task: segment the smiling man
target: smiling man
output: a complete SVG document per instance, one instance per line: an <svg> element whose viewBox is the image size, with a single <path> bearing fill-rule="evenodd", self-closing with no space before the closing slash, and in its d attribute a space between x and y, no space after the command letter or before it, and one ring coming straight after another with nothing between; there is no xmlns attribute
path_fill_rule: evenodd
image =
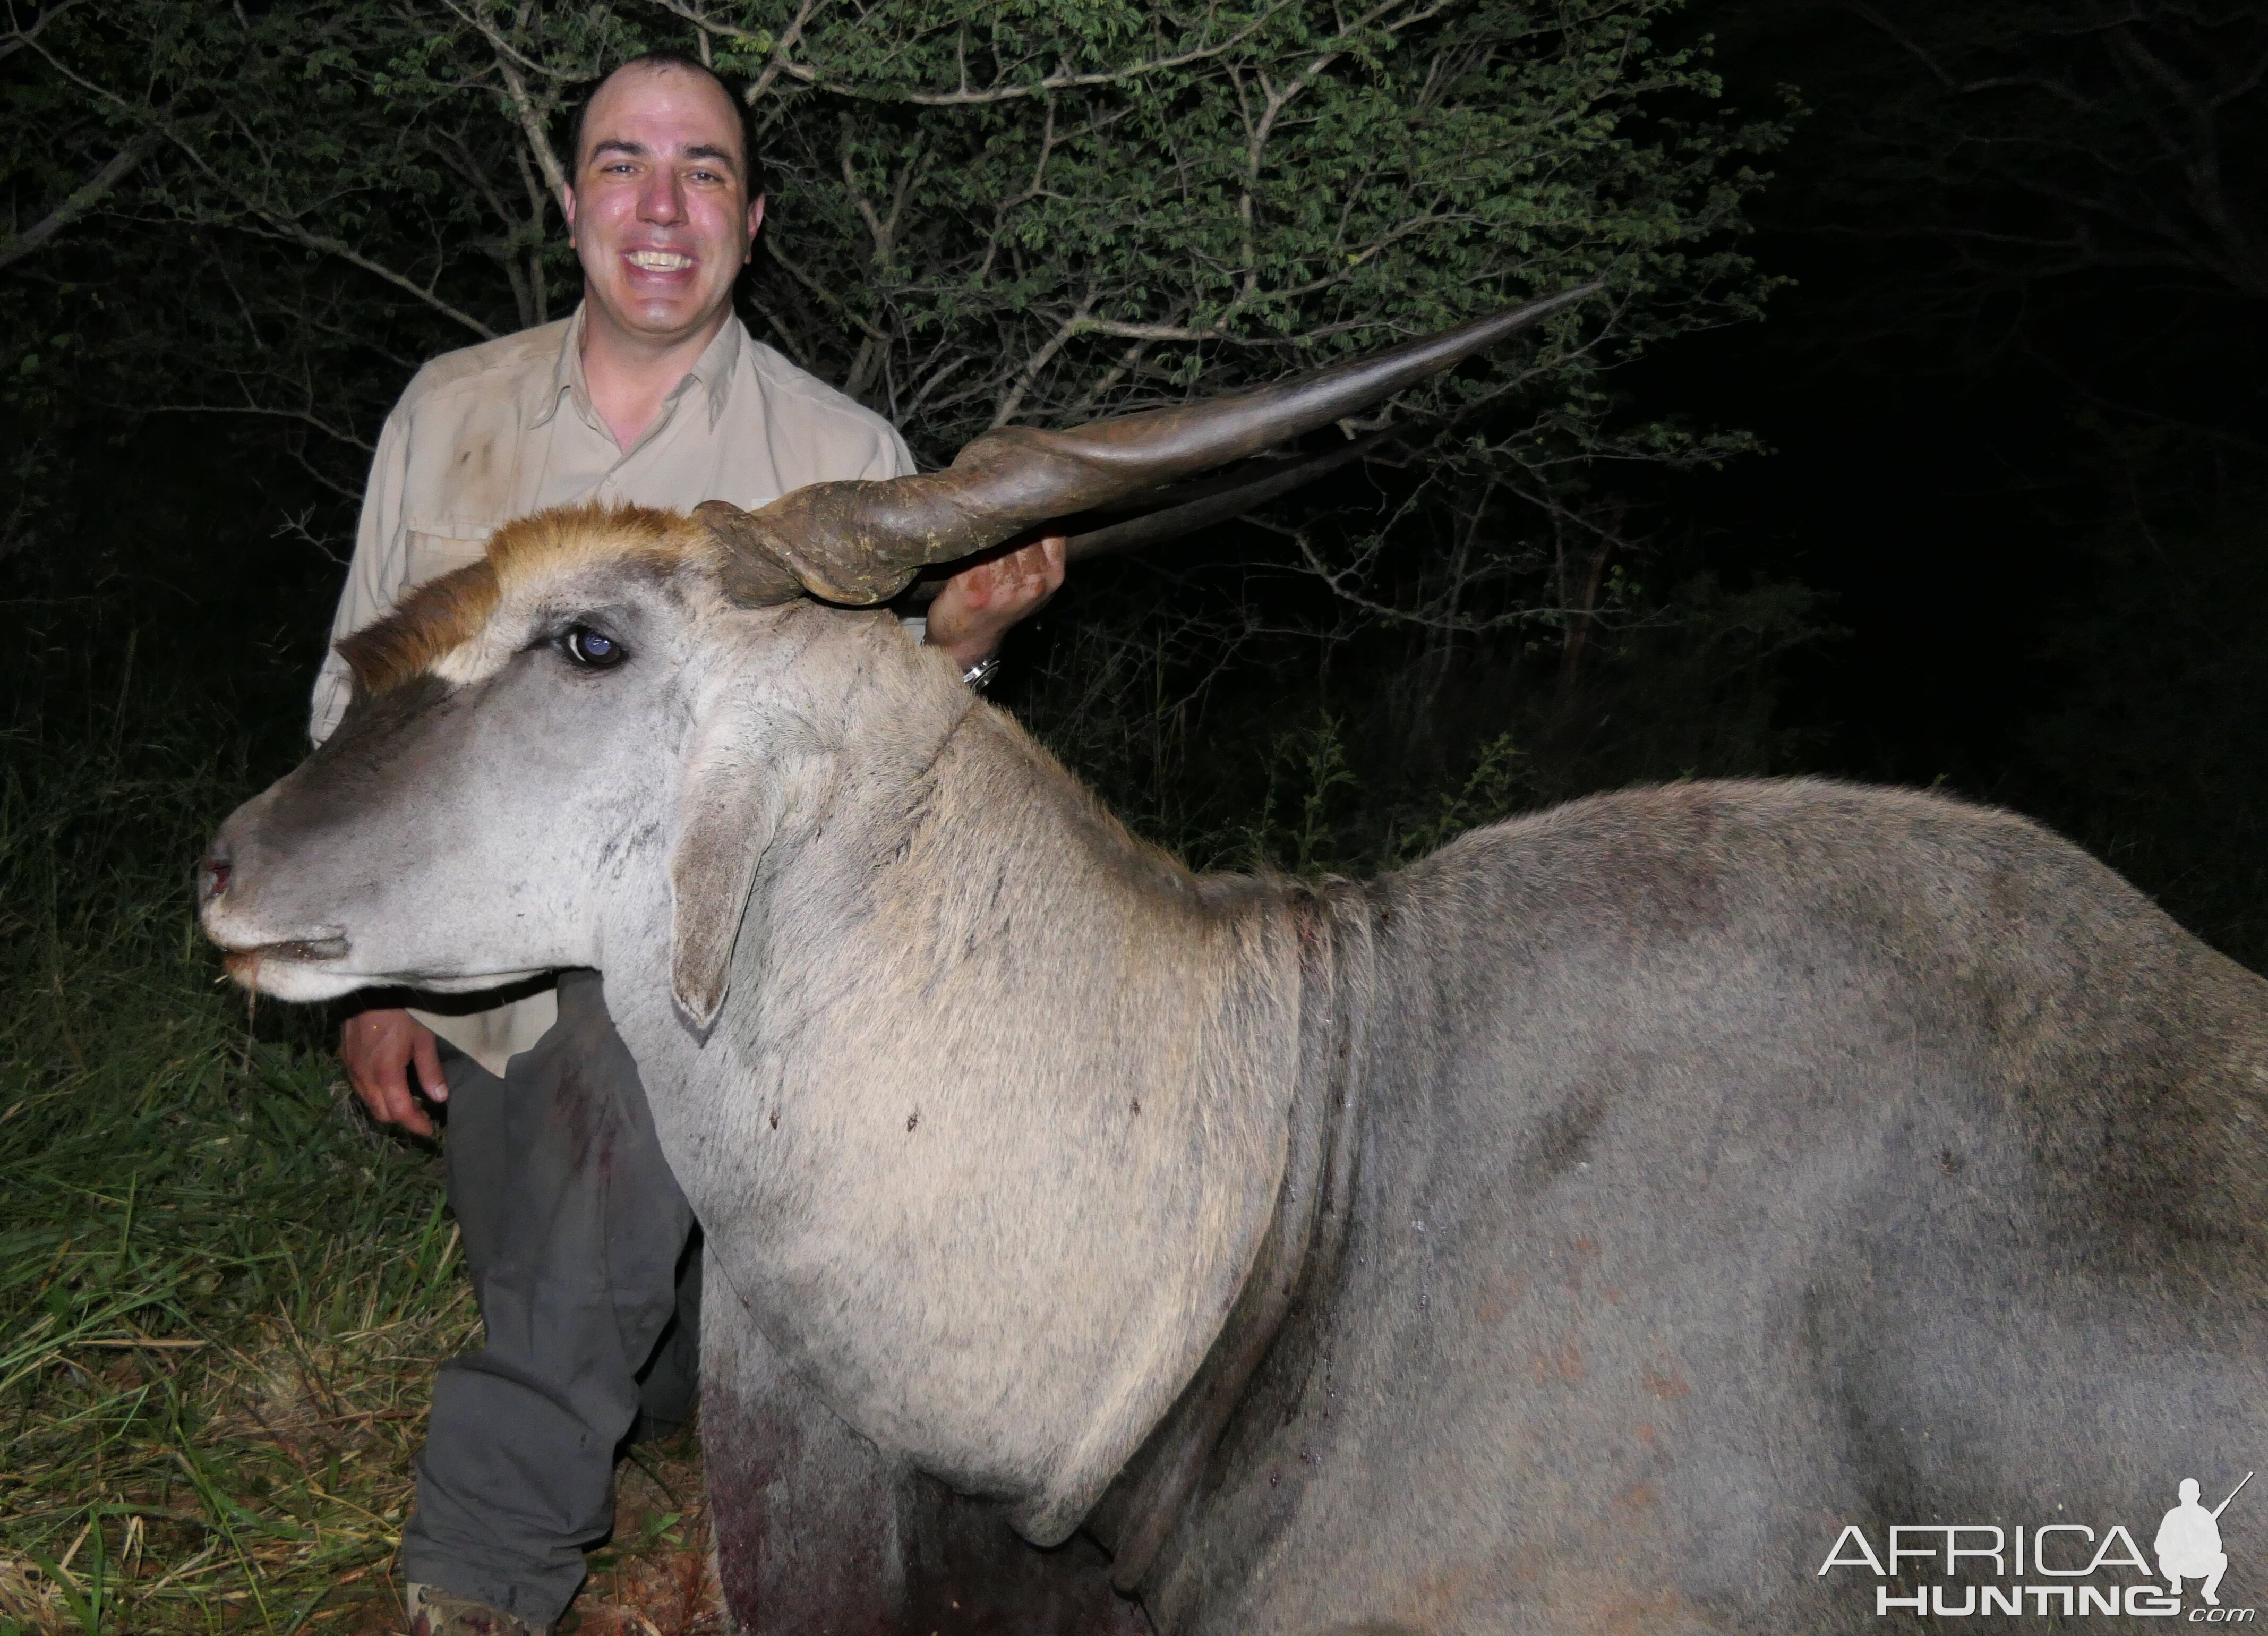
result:
<svg viewBox="0 0 2268 1636"><path fill-rule="evenodd" d="M484 1321L485 1346L442 1367L401 1556L414 1636L512 1636L548 1628L584 1576L582 1550L611 1525L614 1455L642 1411L649 1426L684 1419L694 1402L697 1286L689 1213L656 1146L641 1083L607 1015L599 973L569 972L446 1017L377 1003L345 1023L341 1050L354 1089L377 1118L425 1135L434 1128L418 1097L448 1104L447 1186ZM764 217L757 158L743 107L708 69L681 56L652 55L622 65L595 88L575 126L573 182L561 200L585 278L584 300L572 318L430 361L412 381L381 433L334 637L341 638L386 615L416 585L475 559L502 522L554 504L611 500L682 509L715 497L750 509L814 481L896 476L914 466L894 427L751 337L733 311L732 292ZM977 681L1002 635L1062 583L1063 542L1049 539L956 575L932 605L926 632ZM316 683L310 735L320 744L344 712L352 682L335 649Z"/></svg>

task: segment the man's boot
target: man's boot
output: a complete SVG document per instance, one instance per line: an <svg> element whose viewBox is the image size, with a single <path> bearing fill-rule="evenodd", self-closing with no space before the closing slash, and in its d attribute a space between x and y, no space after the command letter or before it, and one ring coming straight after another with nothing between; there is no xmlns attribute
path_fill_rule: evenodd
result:
<svg viewBox="0 0 2268 1636"><path fill-rule="evenodd" d="M429 1586L412 1582L407 1588L408 1636L549 1636L550 1626L537 1627L491 1606Z"/></svg>

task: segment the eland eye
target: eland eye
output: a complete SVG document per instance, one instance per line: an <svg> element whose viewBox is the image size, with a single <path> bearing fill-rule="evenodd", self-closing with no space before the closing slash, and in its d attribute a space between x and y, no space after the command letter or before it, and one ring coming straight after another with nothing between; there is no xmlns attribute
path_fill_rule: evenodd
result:
<svg viewBox="0 0 2268 1636"><path fill-rule="evenodd" d="M626 655L622 645L611 637L587 626L577 625L569 628L562 638L562 647L571 660L580 667L595 670L608 669L618 665Z"/></svg>

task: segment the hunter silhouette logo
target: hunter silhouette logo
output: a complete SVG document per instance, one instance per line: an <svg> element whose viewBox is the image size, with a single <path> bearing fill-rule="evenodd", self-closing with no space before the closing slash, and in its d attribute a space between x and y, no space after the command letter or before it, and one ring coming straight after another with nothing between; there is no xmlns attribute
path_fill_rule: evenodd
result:
<svg viewBox="0 0 2268 1636"><path fill-rule="evenodd" d="M2195 1478L2183 1478L2177 1488L2179 1503L2163 1516L2154 1544L2161 1572L2176 1597L2182 1594L2183 1579L2203 1579L2200 1595L2205 1604L2219 1606L2218 1589L2228 1565L2221 1545L2217 1519L2253 1477L2249 1471L2220 1505L2207 1512L2198 1502L2200 1485Z"/></svg>
<svg viewBox="0 0 2268 1636"><path fill-rule="evenodd" d="M2210 1510L2200 1502L2202 1485L2193 1477L2179 1479L2176 1506L2163 1514L2146 1557L2136 1531L2116 1521L2099 1533L2093 1525L2066 1520L2010 1526L1996 1523L1895 1524L1888 1529L1879 1551L1860 1525L1846 1525L1817 1572L1822 1578L1838 1569L1862 1569L1881 1581L1910 1582L1911 1588L1886 1582L1874 1587L1877 1616L1896 1612L1955 1618L1984 1615L2171 1618L2183 1616L2184 1586L2194 1583L2199 1603L2186 1610L2186 1622L2213 1625L2253 1623L2255 1608L2223 1608L2218 1593L2229 1564L2220 1531L2220 1518L2256 1475L2250 1471Z"/></svg>

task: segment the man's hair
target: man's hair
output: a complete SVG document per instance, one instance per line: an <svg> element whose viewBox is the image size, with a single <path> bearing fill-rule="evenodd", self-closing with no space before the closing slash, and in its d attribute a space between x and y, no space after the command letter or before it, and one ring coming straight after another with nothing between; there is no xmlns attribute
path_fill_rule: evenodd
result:
<svg viewBox="0 0 2268 1636"><path fill-rule="evenodd" d="M645 53L622 62L593 83L575 108L570 128L570 176L579 173L587 119L595 97L611 80L627 70L636 69L666 69L681 70L704 78L716 85L736 113L742 146L742 166L747 197L752 200L766 192L764 169L757 143L756 127L753 110L718 74L695 57L681 52L666 50Z"/></svg>

